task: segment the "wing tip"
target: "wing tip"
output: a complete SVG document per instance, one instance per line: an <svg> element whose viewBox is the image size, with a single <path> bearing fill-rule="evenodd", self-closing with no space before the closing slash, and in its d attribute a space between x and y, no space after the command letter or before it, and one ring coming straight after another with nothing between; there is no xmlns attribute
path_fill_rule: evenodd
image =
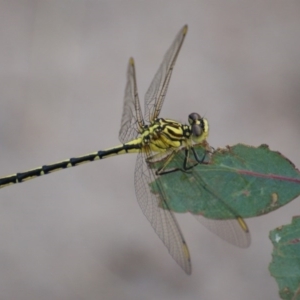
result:
<svg viewBox="0 0 300 300"><path fill-rule="evenodd" d="M185 263L184 264L183 269L187 275L191 275L192 271L191 263L191 259L188 247L185 241L183 239L182 243L184 258Z"/></svg>
<svg viewBox="0 0 300 300"><path fill-rule="evenodd" d="M243 218L239 216L238 218L237 216L237 220L244 233L246 238L239 246L242 248L248 248L250 246L251 242L251 237L249 229L246 223Z"/></svg>
<svg viewBox="0 0 300 300"><path fill-rule="evenodd" d="M188 26L186 23L183 27L182 32L183 35L186 35L188 31Z"/></svg>
<svg viewBox="0 0 300 300"><path fill-rule="evenodd" d="M134 67L134 61L133 57L130 57L129 61L129 65L133 65Z"/></svg>

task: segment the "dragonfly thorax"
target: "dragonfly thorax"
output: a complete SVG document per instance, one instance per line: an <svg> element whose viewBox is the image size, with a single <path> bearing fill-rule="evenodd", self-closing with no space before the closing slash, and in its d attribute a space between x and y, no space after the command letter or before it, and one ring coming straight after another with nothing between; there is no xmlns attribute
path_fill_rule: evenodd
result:
<svg viewBox="0 0 300 300"><path fill-rule="evenodd" d="M191 139L195 142L201 142L207 137L208 133L208 124L206 120L202 118L197 114L194 113L189 116L189 121L190 125L186 125L178 122L174 120L161 118L154 120L150 125L146 125L143 129L143 133L141 135L143 145L149 145L152 151L160 152L166 150L170 148L177 148L186 145L190 144Z"/></svg>

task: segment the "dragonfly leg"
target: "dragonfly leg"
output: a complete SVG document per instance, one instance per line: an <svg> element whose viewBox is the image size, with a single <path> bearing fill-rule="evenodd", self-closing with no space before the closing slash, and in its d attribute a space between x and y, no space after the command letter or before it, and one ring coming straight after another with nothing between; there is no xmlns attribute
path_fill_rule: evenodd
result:
<svg viewBox="0 0 300 300"><path fill-rule="evenodd" d="M179 150L174 150L167 158L162 167L161 167L155 172L157 176L158 175L163 175L171 173L178 171L186 172L186 170L179 168L174 168L166 170L167 167Z"/></svg>
<svg viewBox="0 0 300 300"><path fill-rule="evenodd" d="M170 162L174 156L177 152L178 151L174 151L168 158L166 162L161 168L156 171L156 175L163 175L179 171L186 173L189 173L189 170L196 166L198 163L198 162L190 166L187 165L187 163L189 156L189 150L187 149L185 149L185 156L183 166L183 168L175 168L167 170L166 169L167 166Z"/></svg>
<svg viewBox="0 0 300 300"><path fill-rule="evenodd" d="M211 147L210 146L211 150L208 150L206 149L204 154L202 158L200 159L196 152L194 148L193 147L191 148L195 159L198 163L203 164L207 164L207 162L205 162L205 157L206 159L207 154L212 154L214 151L215 150Z"/></svg>
<svg viewBox="0 0 300 300"><path fill-rule="evenodd" d="M204 163L205 158L207 153L206 154L206 150L202 158L200 159L196 152L194 148L193 147L191 148L195 159L196 159L197 162L201 164Z"/></svg>
<svg viewBox="0 0 300 300"><path fill-rule="evenodd" d="M200 163L201 164L207 164L207 162L205 162L206 155L209 153L211 153L210 151L206 150L202 158L200 159L195 150L192 146L189 150L187 147L185 150L185 156L183 166L182 168L175 168L168 170L166 170L167 165L169 164L173 157L177 152L174 151L168 158L165 164L158 170L156 172L157 175L163 175L179 171L186 173L189 173L189 171ZM197 162L192 165L188 165L189 155L189 151L191 149L194 157L196 161Z"/></svg>

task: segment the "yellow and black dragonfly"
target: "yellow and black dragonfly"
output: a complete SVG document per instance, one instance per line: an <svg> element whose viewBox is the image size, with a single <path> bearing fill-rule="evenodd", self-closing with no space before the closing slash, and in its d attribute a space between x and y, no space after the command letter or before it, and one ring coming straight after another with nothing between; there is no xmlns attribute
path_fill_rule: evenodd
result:
<svg viewBox="0 0 300 300"><path fill-rule="evenodd" d="M207 120L196 113L191 113L188 118L188 125L170 119L158 118L165 98L171 76L177 57L187 33L188 27L184 26L177 35L173 43L167 52L145 96L145 113L143 118L137 88L134 59L130 57L127 73L127 83L125 92L123 112L119 137L122 144L118 146L104 150L46 165L27 171L14 174L0 178L0 188L32 179L63 169L121 154L130 153L138 153L134 175L136 196L143 212L160 238L163 242L176 262L180 265L187 274L191 274L191 262L188 248L174 215L164 198L164 190L159 178L173 172L191 172L191 176L195 175L197 182L192 188L194 189L201 185L201 178L193 170L198 163L202 163L203 158L199 159L193 147L194 144L204 142L208 135L209 126ZM240 247L247 247L250 242L248 227L241 217L233 213L234 218L229 220L210 220L201 216L197 216L200 222L222 238ZM179 151L184 151L185 157L181 168L168 168L168 164L174 159ZM156 170L150 166L157 161L163 161L163 166ZM150 184L156 184L155 190L160 193L152 193L149 187ZM216 194L216 202L223 202ZM193 156L193 164L190 163L190 156Z"/></svg>

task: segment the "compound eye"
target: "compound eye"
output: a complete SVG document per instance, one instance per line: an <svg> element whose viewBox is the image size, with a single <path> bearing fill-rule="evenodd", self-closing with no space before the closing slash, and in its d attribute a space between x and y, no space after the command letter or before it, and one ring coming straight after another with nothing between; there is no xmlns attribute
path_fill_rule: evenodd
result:
<svg viewBox="0 0 300 300"><path fill-rule="evenodd" d="M200 125L198 124L194 124L191 126L192 134L196 137L197 137L201 136L202 132L202 129Z"/></svg>
<svg viewBox="0 0 300 300"><path fill-rule="evenodd" d="M200 124L201 116L197 113L191 113L188 118L189 124L191 125L196 124Z"/></svg>

